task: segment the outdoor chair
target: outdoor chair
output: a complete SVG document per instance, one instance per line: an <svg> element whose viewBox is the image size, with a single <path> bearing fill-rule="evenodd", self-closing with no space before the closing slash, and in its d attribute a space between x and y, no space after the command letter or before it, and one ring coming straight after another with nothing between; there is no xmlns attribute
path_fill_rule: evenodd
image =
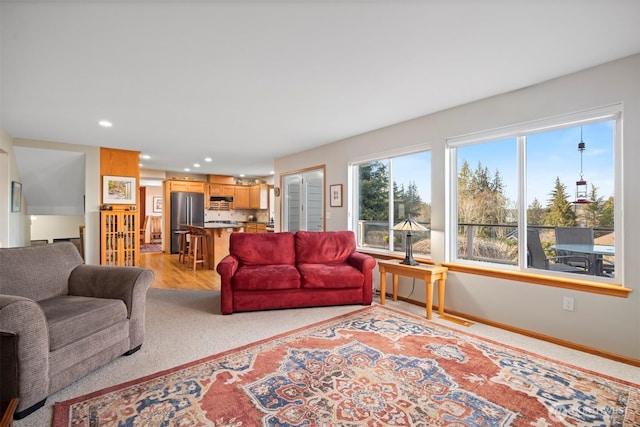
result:
<svg viewBox="0 0 640 427"><path fill-rule="evenodd" d="M593 228L589 227L556 227L555 230L556 244L577 244L594 245L594 235ZM566 264L584 269L588 269L584 258L587 257L592 265L595 261L593 256L587 256L584 254L568 251L557 250L556 253L559 256L563 256L562 262Z"/></svg>
<svg viewBox="0 0 640 427"><path fill-rule="evenodd" d="M590 265L590 260L586 257L582 257L584 263L589 267L585 269L561 262L567 257L563 256L556 256L548 258L545 253L541 243L538 231L534 229L528 229L527 234L528 266L531 267L540 269L564 272L584 274L588 273ZM572 258L580 258L576 256L568 256Z"/></svg>
<svg viewBox="0 0 640 427"><path fill-rule="evenodd" d="M565 257L562 262L574 266L590 270L589 266L584 262L585 256L590 261L589 265L601 268L603 271L593 271L592 274L601 275L612 275L615 267L611 261L600 258L600 263L595 262L597 255L593 254L588 255L583 253L567 251L562 251L558 250L556 255ZM556 244L573 244L594 245L595 241L593 228L589 227L555 227Z"/></svg>

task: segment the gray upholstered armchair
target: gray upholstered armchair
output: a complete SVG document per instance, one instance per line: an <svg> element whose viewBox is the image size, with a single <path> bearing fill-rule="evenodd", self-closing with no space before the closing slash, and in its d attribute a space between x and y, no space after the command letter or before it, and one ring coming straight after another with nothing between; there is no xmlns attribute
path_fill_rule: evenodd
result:
<svg viewBox="0 0 640 427"><path fill-rule="evenodd" d="M131 354L140 348L144 339L146 294L154 278L152 270L136 267L114 267L85 265L75 246L70 243L57 243L49 245L0 249L0 397L18 396L20 400L15 418L22 418L44 405L47 396L68 385L90 372L123 354Z"/></svg>

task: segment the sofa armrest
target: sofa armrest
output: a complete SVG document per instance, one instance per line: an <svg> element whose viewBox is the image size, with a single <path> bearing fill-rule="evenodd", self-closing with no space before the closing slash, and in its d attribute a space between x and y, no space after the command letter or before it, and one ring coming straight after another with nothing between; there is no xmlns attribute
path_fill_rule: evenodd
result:
<svg viewBox="0 0 640 427"><path fill-rule="evenodd" d="M152 271L146 268L134 267L87 265L80 265L73 270L69 278L69 294L79 296L115 299L121 299L127 307L127 314L130 321L130 348L132 349L142 344L144 337L144 329L146 294L154 279L154 275Z"/></svg>
<svg viewBox="0 0 640 427"><path fill-rule="evenodd" d="M216 271L221 275L221 314L229 314L233 313L233 293L231 285L231 281L239 265L238 259L232 255L227 255L217 264Z"/></svg>
<svg viewBox="0 0 640 427"><path fill-rule="evenodd" d="M18 412L28 408L38 403L47 397L49 386L49 337L48 328L45 316L39 305L31 299L10 295L0 294L0 333L15 337L16 347L0 346L0 386L2 390L1 394L10 393L14 396L20 396Z"/></svg>
<svg viewBox="0 0 640 427"><path fill-rule="evenodd" d="M376 262L372 256L368 255L358 252L353 252L348 259L349 264L350 264L362 272L365 273L367 270L371 272L375 266Z"/></svg>
<svg viewBox="0 0 640 427"><path fill-rule="evenodd" d="M364 274L363 293L363 304L371 304L373 295L373 282L372 278L373 272L376 262L372 256L357 252L353 252L348 259L349 264L356 268Z"/></svg>

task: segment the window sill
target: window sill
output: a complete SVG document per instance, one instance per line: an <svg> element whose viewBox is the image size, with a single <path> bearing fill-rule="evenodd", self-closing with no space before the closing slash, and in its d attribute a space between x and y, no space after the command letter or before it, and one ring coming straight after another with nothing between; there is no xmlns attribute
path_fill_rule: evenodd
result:
<svg viewBox="0 0 640 427"><path fill-rule="evenodd" d="M499 270L490 268L448 263L444 263L442 265L448 267L450 272L460 272L498 278L502 279L513 280L530 283L561 288L625 298L632 292L632 289L621 286L583 280L553 277L537 274Z"/></svg>

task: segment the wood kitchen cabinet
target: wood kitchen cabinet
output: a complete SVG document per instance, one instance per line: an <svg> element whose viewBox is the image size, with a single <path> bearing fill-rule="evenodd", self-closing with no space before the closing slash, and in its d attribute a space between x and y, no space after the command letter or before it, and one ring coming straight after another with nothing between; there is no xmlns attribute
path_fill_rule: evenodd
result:
<svg viewBox="0 0 640 427"><path fill-rule="evenodd" d="M173 180L165 181L169 192L188 192L205 193L205 183L200 181Z"/></svg>
<svg viewBox="0 0 640 427"><path fill-rule="evenodd" d="M123 211L113 210L113 211L100 211L101 221L101 265L126 266L135 266L139 265L139 250L140 232L137 211Z"/></svg>
<svg viewBox="0 0 640 427"><path fill-rule="evenodd" d="M266 225L262 223L250 222L246 222L245 224L244 222L245 228L245 232L256 232L260 233L261 232L266 232Z"/></svg>
<svg viewBox="0 0 640 427"><path fill-rule="evenodd" d="M235 189L234 199L233 206L234 209L251 209L250 198L250 186L236 186Z"/></svg>
<svg viewBox="0 0 640 427"><path fill-rule="evenodd" d="M205 199L205 204L208 205L209 199L212 196L228 196L235 197L235 185L215 184L209 184L206 186Z"/></svg>
<svg viewBox="0 0 640 427"><path fill-rule="evenodd" d="M261 184L257 185L250 186L250 209L268 209L268 193L269 187L265 184Z"/></svg>

